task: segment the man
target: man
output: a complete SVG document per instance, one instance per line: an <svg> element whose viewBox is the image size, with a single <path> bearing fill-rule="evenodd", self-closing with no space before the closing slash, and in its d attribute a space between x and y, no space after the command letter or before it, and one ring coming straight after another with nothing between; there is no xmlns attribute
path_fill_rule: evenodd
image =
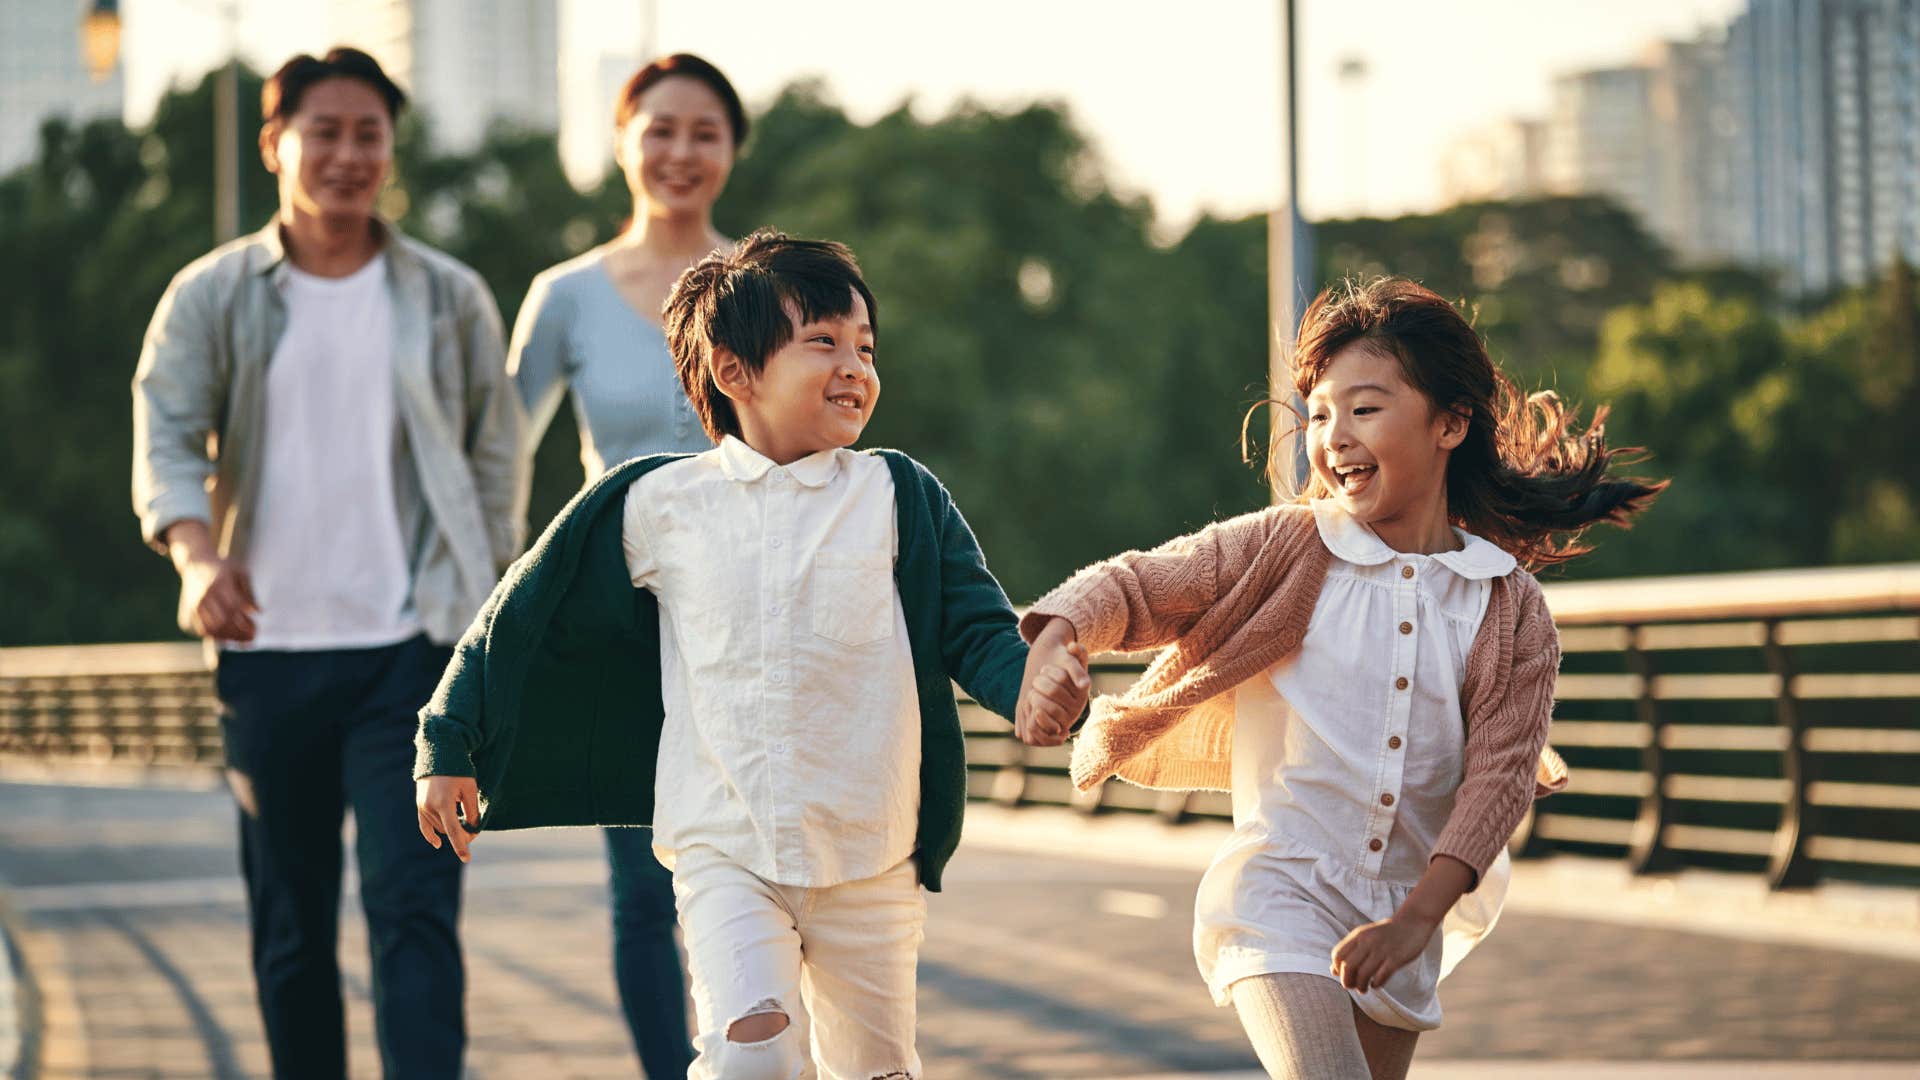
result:
<svg viewBox="0 0 1920 1080"><path fill-rule="evenodd" d="M322 58L295 56L264 84L260 147L265 167L278 177L279 210L269 226L200 258L175 278L154 313L134 381L133 501L147 541L169 554L182 580L180 625L216 643L228 776L237 802L258 995L276 1077L345 1077L347 1056L336 944L344 814L350 807L370 944L377 1041L387 1077L457 1077L464 1048L464 976L456 928L461 864L419 842L410 779L416 711L430 695L457 638L519 546L526 491L519 402L506 376L499 314L484 284L471 269L391 228L373 210L392 165L394 124L405 96L367 53L339 47Z"/></svg>

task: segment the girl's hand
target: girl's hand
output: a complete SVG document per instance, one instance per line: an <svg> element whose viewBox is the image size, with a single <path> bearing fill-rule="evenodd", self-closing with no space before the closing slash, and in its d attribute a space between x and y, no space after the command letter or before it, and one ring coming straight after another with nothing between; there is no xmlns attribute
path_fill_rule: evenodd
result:
<svg viewBox="0 0 1920 1080"><path fill-rule="evenodd" d="M1364 993L1383 983L1399 969L1419 957L1429 944L1439 924L1434 921L1397 914L1392 917L1360 927L1349 933L1333 950L1331 969L1345 987Z"/></svg>
<svg viewBox="0 0 1920 1080"><path fill-rule="evenodd" d="M1064 742L1091 692L1086 649L1075 639L1073 627L1068 620L1056 618L1037 637L1030 650L1015 711L1015 733L1021 741L1032 746L1057 746Z"/></svg>

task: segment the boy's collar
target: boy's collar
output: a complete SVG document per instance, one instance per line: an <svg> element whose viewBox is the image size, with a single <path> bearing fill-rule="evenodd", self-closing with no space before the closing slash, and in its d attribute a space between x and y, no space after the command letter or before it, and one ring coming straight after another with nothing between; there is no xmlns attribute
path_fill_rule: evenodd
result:
<svg viewBox="0 0 1920 1080"><path fill-rule="evenodd" d="M745 483L754 483L779 466L734 435L726 435L716 449L723 473L729 480ZM802 485L813 488L823 487L837 475L840 467L841 449L829 449L814 453L793 462L784 468L784 472L790 474Z"/></svg>
<svg viewBox="0 0 1920 1080"><path fill-rule="evenodd" d="M1370 566L1388 562L1403 555L1390 547L1370 529L1340 508L1333 500L1321 498L1311 502L1317 528L1323 543L1336 556L1355 565ZM1490 542L1456 528L1452 530L1464 545L1460 550L1439 552L1421 556L1433 559L1461 577L1474 580L1504 577L1518 565L1513 556Z"/></svg>

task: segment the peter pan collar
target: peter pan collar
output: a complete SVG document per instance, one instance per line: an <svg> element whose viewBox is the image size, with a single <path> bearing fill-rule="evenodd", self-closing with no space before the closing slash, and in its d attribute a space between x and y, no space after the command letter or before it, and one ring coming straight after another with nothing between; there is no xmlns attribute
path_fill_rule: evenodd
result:
<svg viewBox="0 0 1920 1080"><path fill-rule="evenodd" d="M1512 555L1488 541L1457 528L1452 530L1463 546L1458 550L1426 554L1397 552L1380 539L1372 530L1340 508L1333 500L1324 498L1311 501L1317 529L1322 541L1332 554L1352 564L1364 566L1378 565L1398 558L1431 559L1463 578L1475 580L1503 577L1515 569L1518 563Z"/></svg>

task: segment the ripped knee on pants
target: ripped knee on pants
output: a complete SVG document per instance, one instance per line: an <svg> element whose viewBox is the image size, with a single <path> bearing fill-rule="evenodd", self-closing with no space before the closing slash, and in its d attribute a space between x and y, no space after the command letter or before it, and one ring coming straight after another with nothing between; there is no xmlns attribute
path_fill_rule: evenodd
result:
<svg viewBox="0 0 1920 1080"><path fill-rule="evenodd" d="M757 1003L728 1026L726 1034L727 1041L739 1044L766 1043L787 1030L792 1022L780 1002L774 999L766 999Z"/></svg>

